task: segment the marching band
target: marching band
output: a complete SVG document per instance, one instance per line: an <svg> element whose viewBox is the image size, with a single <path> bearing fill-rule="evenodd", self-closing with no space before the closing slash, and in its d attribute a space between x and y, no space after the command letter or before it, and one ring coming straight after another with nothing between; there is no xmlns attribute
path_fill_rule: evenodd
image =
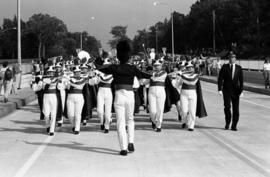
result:
<svg viewBox="0 0 270 177"><path fill-rule="evenodd" d="M100 122L100 129L105 133L109 133L111 122L112 124L112 112L115 111L117 129L120 147L120 154L125 156L129 152L135 152L134 141L134 115L136 112L135 105L143 106L146 111L149 112L149 117L152 124L152 128L157 132L161 132L163 119L163 113L168 112L174 103L178 112L178 118L182 123L182 128L187 127L189 131L193 131L197 117L203 117L207 116L200 87L199 75L194 72L194 68L192 62L181 61L174 71L166 72L164 66L168 63L163 56L158 57L152 49L149 58L145 58L137 60L130 60L131 56L131 50L128 44L124 42L119 42L117 46L117 58L113 59L106 55L102 57L103 65L96 65L94 60L86 51L81 51L75 59L67 60L57 58L55 63L50 61L45 72L40 71L35 74L30 87L36 92L41 112L40 120L45 119L46 132L51 136L54 136L55 126L61 127L66 117L70 121L72 132L77 136L80 132L81 123L84 127L92 117L92 110L96 108L98 117Z"/></svg>

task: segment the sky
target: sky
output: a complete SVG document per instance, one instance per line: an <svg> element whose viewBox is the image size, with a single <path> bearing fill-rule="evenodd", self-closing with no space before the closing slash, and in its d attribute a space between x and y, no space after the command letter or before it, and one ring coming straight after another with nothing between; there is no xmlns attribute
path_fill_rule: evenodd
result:
<svg viewBox="0 0 270 177"><path fill-rule="evenodd" d="M38 13L48 14L56 17L62 20L67 26L68 30L72 32L87 31L90 35L94 36L101 41L102 46L105 50L109 50L109 45L106 43L113 37L110 33L111 27L118 25L128 26L127 31L127 35L132 39L138 30L147 28L159 21L162 21L166 18L170 18L170 11L176 11L180 13L187 14L190 10L190 6L198 0L159 0L164 3L156 6L152 4L157 0L21 0L21 18L26 22L33 14ZM17 0L0 0L0 25L2 25L4 18L13 18L17 10Z"/></svg>

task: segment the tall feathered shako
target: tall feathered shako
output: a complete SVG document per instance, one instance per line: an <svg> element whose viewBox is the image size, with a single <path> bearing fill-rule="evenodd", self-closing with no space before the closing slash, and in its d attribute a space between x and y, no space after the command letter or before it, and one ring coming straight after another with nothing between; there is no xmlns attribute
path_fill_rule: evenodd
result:
<svg viewBox="0 0 270 177"><path fill-rule="evenodd" d="M131 50L132 50L130 45L128 41L126 40L123 40L119 41L116 47L117 51L117 57L121 64L127 63L129 61L131 54Z"/></svg>

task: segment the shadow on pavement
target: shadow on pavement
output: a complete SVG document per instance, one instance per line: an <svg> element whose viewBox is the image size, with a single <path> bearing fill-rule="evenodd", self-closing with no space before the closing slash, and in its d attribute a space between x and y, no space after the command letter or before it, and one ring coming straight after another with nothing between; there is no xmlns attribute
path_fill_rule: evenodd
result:
<svg viewBox="0 0 270 177"><path fill-rule="evenodd" d="M71 144L64 144L48 143L50 144L34 142L23 141L27 144L32 145L42 146L40 145L46 145L52 147L62 148L66 148L74 150L87 151L97 153L113 155L119 155L119 151L117 150L107 148L95 147L87 147L80 143L75 142L71 142Z"/></svg>
<svg viewBox="0 0 270 177"><path fill-rule="evenodd" d="M17 124L22 124L35 125L42 125L45 123L41 121L40 120L30 121L25 121L11 120L13 122Z"/></svg>
<svg viewBox="0 0 270 177"><path fill-rule="evenodd" d="M4 128L0 127L0 132L17 132L29 134L39 134L43 135L41 134L47 135L46 130L45 128L39 128L41 127L37 128L32 127L16 128Z"/></svg>
<svg viewBox="0 0 270 177"><path fill-rule="evenodd" d="M207 126L195 125L195 128L202 129L211 129L224 130L224 128L218 127L211 127Z"/></svg>

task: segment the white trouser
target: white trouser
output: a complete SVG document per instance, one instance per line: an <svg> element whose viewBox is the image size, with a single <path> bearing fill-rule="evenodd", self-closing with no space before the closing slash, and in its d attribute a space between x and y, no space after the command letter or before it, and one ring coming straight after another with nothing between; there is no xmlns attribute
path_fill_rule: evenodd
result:
<svg viewBox="0 0 270 177"><path fill-rule="evenodd" d="M166 97L165 88L162 86L151 86L149 89L148 97L149 101L149 109L150 117L152 121L152 122L156 123L157 128L161 128L161 126L163 119L164 106Z"/></svg>
<svg viewBox="0 0 270 177"><path fill-rule="evenodd" d="M65 90L60 90L61 99L62 105L62 109L64 112L65 108L65 104L66 94ZM63 115L61 119L62 120L58 120L58 123L63 123Z"/></svg>
<svg viewBox="0 0 270 177"><path fill-rule="evenodd" d="M3 85L4 83L4 98L6 98L6 100L9 96L11 92L13 83L13 82L12 78L10 81L4 81Z"/></svg>
<svg viewBox="0 0 270 177"><path fill-rule="evenodd" d="M75 127L75 131L80 131L81 115L84 104L84 99L82 94L68 94L67 101L67 114L72 126Z"/></svg>
<svg viewBox="0 0 270 177"><path fill-rule="evenodd" d="M112 100L113 100L111 88L99 87L97 97L97 112L100 119L100 121L101 125L105 124L105 129L109 129L111 118ZM104 120L104 115L105 117L105 123Z"/></svg>
<svg viewBox="0 0 270 177"><path fill-rule="evenodd" d="M116 114L117 122L117 129L120 146L121 151L122 150L127 150L128 142L130 143L134 143L134 119L133 115L134 111L134 93L135 92L122 89L121 90L117 90L115 93L115 97L114 106ZM126 127L126 123L127 121L128 131L128 136L125 128Z"/></svg>
<svg viewBox="0 0 270 177"><path fill-rule="evenodd" d="M196 90L188 90L182 89L181 96L181 106L183 115L182 120L182 122L187 124L189 129L190 128L193 129L195 125L196 115L197 99L197 95Z"/></svg>
<svg viewBox="0 0 270 177"><path fill-rule="evenodd" d="M50 132L54 132L56 119L57 109L58 106L57 105L58 103L56 94L44 94L43 101L43 112L45 119L46 127L50 127Z"/></svg>

